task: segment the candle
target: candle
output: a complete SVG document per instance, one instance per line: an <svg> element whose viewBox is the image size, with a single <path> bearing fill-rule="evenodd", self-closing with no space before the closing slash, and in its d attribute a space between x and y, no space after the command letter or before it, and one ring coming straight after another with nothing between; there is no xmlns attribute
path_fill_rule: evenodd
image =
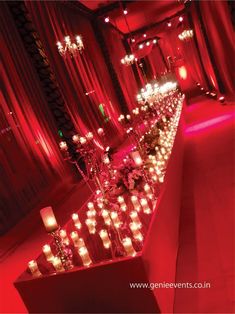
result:
<svg viewBox="0 0 235 314"><path fill-rule="evenodd" d="M86 247L81 247L78 251L79 254L82 260L84 266L88 266L92 263L92 259L91 261L88 251Z"/></svg>
<svg viewBox="0 0 235 314"><path fill-rule="evenodd" d="M151 213L151 209L149 207L147 200L144 198L143 197L140 201L141 205L143 209L143 212L146 214L150 214Z"/></svg>
<svg viewBox="0 0 235 314"><path fill-rule="evenodd" d="M103 242L104 247L107 249L109 249L111 245L111 244L108 234L107 230L104 229L100 231L99 234Z"/></svg>
<svg viewBox="0 0 235 314"><path fill-rule="evenodd" d="M65 141L61 141L59 144L60 149L64 151L67 151L68 149L67 143Z"/></svg>
<svg viewBox="0 0 235 314"><path fill-rule="evenodd" d="M88 132L86 135L86 137L88 140L92 140L93 138L93 133L92 132Z"/></svg>
<svg viewBox="0 0 235 314"><path fill-rule="evenodd" d="M55 269L57 272L61 272L65 270L59 257L54 257L52 260L52 264Z"/></svg>
<svg viewBox="0 0 235 314"><path fill-rule="evenodd" d="M132 211L131 213L130 211L130 216L131 220L137 224L138 224L139 227L141 227L141 225L142 225L137 212L136 211Z"/></svg>
<svg viewBox="0 0 235 314"><path fill-rule="evenodd" d="M131 157L133 160L136 166L141 166L143 163L143 161L141 157L139 152L138 151L134 151L130 153Z"/></svg>
<svg viewBox="0 0 235 314"><path fill-rule="evenodd" d="M118 199L118 202L120 205L121 210L125 212L127 208L124 198L122 196L118 196L117 201Z"/></svg>
<svg viewBox="0 0 235 314"><path fill-rule="evenodd" d="M131 116L130 115L126 115L126 119L129 120L131 119Z"/></svg>
<svg viewBox="0 0 235 314"><path fill-rule="evenodd" d="M96 230L95 225L96 227L96 221L93 219L86 219L86 220L85 222L88 228L90 234L95 234Z"/></svg>
<svg viewBox="0 0 235 314"><path fill-rule="evenodd" d="M118 228L120 227L122 223L119 218L117 212L113 211L111 213L111 218L115 227Z"/></svg>
<svg viewBox="0 0 235 314"><path fill-rule="evenodd" d="M39 269L38 268L37 262L35 260L31 260L28 264L28 267L34 277L38 277L42 275Z"/></svg>
<svg viewBox="0 0 235 314"><path fill-rule="evenodd" d="M128 237L127 237L123 239L122 242L123 245L126 252L128 256L135 256L136 254L136 252L134 248L133 247L131 239Z"/></svg>
<svg viewBox="0 0 235 314"><path fill-rule="evenodd" d="M131 197L131 201L135 210L137 210L139 212L141 208L140 204L138 200L137 196L133 195Z"/></svg>
<svg viewBox="0 0 235 314"><path fill-rule="evenodd" d="M153 194L152 193L149 185L147 184L145 184L144 187L144 189L148 197L148 198L152 199L153 198Z"/></svg>
<svg viewBox="0 0 235 314"><path fill-rule="evenodd" d="M103 218L106 225L110 226L111 224L111 220L109 214L109 212L105 209L104 208L101 212L101 214Z"/></svg>
<svg viewBox="0 0 235 314"><path fill-rule="evenodd" d="M78 134L76 134L72 136L72 138L73 142L77 144L80 140L80 138Z"/></svg>
<svg viewBox="0 0 235 314"><path fill-rule="evenodd" d="M139 226L134 222L130 223L129 225L133 235L134 239L139 241L143 241L143 236L139 229Z"/></svg>
<svg viewBox="0 0 235 314"><path fill-rule="evenodd" d="M104 131L103 128L99 128L97 131L98 135L103 136L104 135Z"/></svg>
<svg viewBox="0 0 235 314"><path fill-rule="evenodd" d="M94 210L90 210L86 212L87 216L87 218L92 219L90 220L94 220L96 215L96 211Z"/></svg>
<svg viewBox="0 0 235 314"><path fill-rule="evenodd" d="M44 224L46 231L50 233L56 231L59 227L58 225L52 209L52 207L46 207L40 210L40 214Z"/></svg>
<svg viewBox="0 0 235 314"><path fill-rule="evenodd" d="M85 137L80 137L80 142L82 145L86 144L87 141Z"/></svg>
<svg viewBox="0 0 235 314"><path fill-rule="evenodd" d="M50 245L47 244L43 246L42 250L47 260L47 261L51 261L54 257L54 255L52 253Z"/></svg>
<svg viewBox="0 0 235 314"><path fill-rule="evenodd" d="M59 233L61 238L62 238L62 242L66 245L69 245L70 243L69 239L67 235L67 232L63 229L61 229Z"/></svg>
<svg viewBox="0 0 235 314"><path fill-rule="evenodd" d="M78 233L76 231L72 231L74 232L71 232L70 236L73 242L74 246L79 248L85 246L85 244L83 238L79 238Z"/></svg>
<svg viewBox="0 0 235 314"><path fill-rule="evenodd" d="M94 209L94 205L93 202L88 202L87 205L88 209L94 210L92 209Z"/></svg>
<svg viewBox="0 0 235 314"><path fill-rule="evenodd" d="M103 160L104 164L108 164L106 165L110 164L110 160L107 154L105 156L104 154Z"/></svg>
<svg viewBox="0 0 235 314"><path fill-rule="evenodd" d="M72 217L74 224L77 229L81 229L81 223L79 219L79 217L77 213L73 213L71 217Z"/></svg>

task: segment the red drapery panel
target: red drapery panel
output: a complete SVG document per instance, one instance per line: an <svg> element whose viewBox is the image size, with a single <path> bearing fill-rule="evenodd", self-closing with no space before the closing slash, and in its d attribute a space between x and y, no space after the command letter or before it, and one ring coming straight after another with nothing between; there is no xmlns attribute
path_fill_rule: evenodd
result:
<svg viewBox="0 0 235 314"><path fill-rule="evenodd" d="M232 26L230 14L228 9L228 5L226 1L201 1L200 4L201 12L204 24L209 42L218 71L224 87L224 92L228 94L235 95L235 71L234 73L235 65L235 43L234 32Z"/></svg>
<svg viewBox="0 0 235 314"><path fill-rule="evenodd" d="M37 2L25 1L26 5L29 10L31 16L34 24L39 32L47 54L55 73L69 111L78 130L83 134L89 131L95 131L100 127L104 127L112 134L118 130L117 118L119 114L119 108L113 88L111 80L108 73L102 56L94 37L93 31L89 21L79 14L79 12L73 10L65 4L62 4L55 1L49 2ZM62 42L67 34L73 39L75 35L81 35L83 39L85 49L81 54L74 58L69 57L65 59L59 55L56 44L58 40Z"/></svg>
<svg viewBox="0 0 235 314"><path fill-rule="evenodd" d="M1 3L0 8L0 41L5 44L1 46L0 54L2 62L0 66L1 80L0 105L0 174L1 178L0 187L0 231L2 232L13 224L30 210L37 202L41 200L44 194L58 183L60 177L66 178L69 174L57 146L55 139L57 130L55 126L45 99L42 93L39 80L25 50L10 14L5 4Z"/></svg>

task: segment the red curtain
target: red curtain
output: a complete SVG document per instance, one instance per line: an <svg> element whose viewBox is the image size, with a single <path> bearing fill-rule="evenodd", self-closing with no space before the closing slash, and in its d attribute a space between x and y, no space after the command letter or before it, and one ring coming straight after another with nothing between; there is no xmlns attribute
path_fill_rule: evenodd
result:
<svg viewBox="0 0 235 314"><path fill-rule="evenodd" d="M1 81L0 104L0 174L1 178L0 185L0 234L29 211L38 202L42 199L46 192L55 187L62 177L66 180L70 175L58 149L55 139L57 132L47 104L41 89L39 80L25 50L11 16L6 5L3 3L0 4L0 41L5 44L1 46L0 54L2 62L0 65Z"/></svg>
<svg viewBox="0 0 235 314"><path fill-rule="evenodd" d="M118 130L117 118L118 118L120 111L114 90L102 56L94 37L93 31L91 27L90 21L81 16L78 11L72 9L64 3L62 4L56 1L48 2L42 2L26 1L25 3L29 11L33 21L39 33L52 67L55 73L69 111L76 126L80 133L84 134L88 131L95 131L100 127L105 127L107 132L112 134ZM65 35L70 35L72 40L75 35L81 35L85 48L81 55L74 58L69 57L65 59L59 55L56 44L59 41L63 42Z"/></svg>
<svg viewBox="0 0 235 314"><path fill-rule="evenodd" d="M235 65L235 43L234 32L231 21L231 17L229 12L228 5L226 1L200 1L200 7L204 25L206 30L206 32L213 55L218 72L224 88L224 92L231 95L235 96L235 71L234 73Z"/></svg>

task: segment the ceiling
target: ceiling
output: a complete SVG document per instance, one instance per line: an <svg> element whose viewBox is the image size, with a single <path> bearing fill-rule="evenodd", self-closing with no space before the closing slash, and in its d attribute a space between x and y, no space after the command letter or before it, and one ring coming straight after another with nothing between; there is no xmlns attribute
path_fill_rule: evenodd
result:
<svg viewBox="0 0 235 314"><path fill-rule="evenodd" d="M111 23L123 33L126 34L140 29L149 25L163 20L175 14L180 11L184 8L184 4L177 0L162 0L128 1L115 1L101 0L97 1L81 0L80 2L95 13L99 13L101 20L108 16ZM123 4L127 8L128 14L124 16L122 8Z"/></svg>

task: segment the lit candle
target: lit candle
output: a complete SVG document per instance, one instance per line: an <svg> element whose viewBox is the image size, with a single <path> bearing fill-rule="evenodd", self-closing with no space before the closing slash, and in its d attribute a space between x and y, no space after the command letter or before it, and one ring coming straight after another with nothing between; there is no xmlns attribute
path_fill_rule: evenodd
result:
<svg viewBox="0 0 235 314"><path fill-rule="evenodd" d="M79 248L85 246L84 240L81 238L79 238L78 233L76 231L72 231L74 232L71 232L70 236L73 242L74 246Z"/></svg>
<svg viewBox="0 0 235 314"><path fill-rule="evenodd" d="M148 198L152 199L153 198L153 194L152 193L149 185L147 184L145 184L144 187L144 189L148 197Z"/></svg>
<svg viewBox="0 0 235 314"><path fill-rule="evenodd" d="M46 207L40 210L40 214L44 224L46 231L50 233L56 231L59 227L58 225L52 209L52 207Z"/></svg>
<svg viewBox="0 0 235 314"><path fill-rule="evenodd" d="M111 220L109 214L109 212L105 209L104 208L101 212L101 214L103 218L106 225L110 226L111 224Z"/></svg>
<svg viewBox="0 0 235 314"><path fill-rule="evenodd" d="M104 135L104 131L103 128L99 128L97 131L98 135L103 136Z"/></svg>
<svg viewBox="0 0 235 314"><path fill-rule="evenodd" d="M73 213L72 215L72 219L76 228L79 229L81 229L81 223L79 219L79 217L77 213Z"/></svg>
<svg viewBox="0 0 235 314"><path fill-rule="evenodd" d="M100 231L99 234L103 242L104 247L107 249L109 249L111 245L111 242L109 238L107 230L104 229Z"/></svg>
<svg viewBox="0 0 235 314"><path fill-rule="evenodd" d="M54 257L54 255L52 253L50 245L47 244L43 246L42 250L47 260L47 261L51 261Z"/></svg>
<svg viewBox="0 0 235 314"><path fill-rule="evenodd" d="M92 140L93 138L93 133L92 132L88 132L86 135L86 137L88 140Z"/></svg>
<svg viewBox="0 0 235 314"><path fill-rule="evenodd" d="M61 272L65 270L59 257L54 257L52 260L52 264L55 269L57 272Z"/></svg>
<svg viewBox="0 0 235 314"><path fill-rule="evenodd" d="M133 235L134 239L139 241L143 241L143 236L139 229L138 225L134 222L130 223L129 225Z"/></svg>
<svg viewBox="0 0 235 314"><path fill-rule="evenodd" d="M96 221L93 219L86 219L85 223L86 223L87 226L90 234L95 234L96 232L96 226L95 228L96 224Z"/></svg>
<svg viewBox="0 0 235 314"><path fill-rule="evenodd" d="M139 152L138 151L134 151L130 153L131 157L133 160L136 166L141 166L143 163L143 161L141 157Z"/></svg>
<svg viewBox="0 0 235 314"><path fill-rule="evenodd" d="M113 211L111 213L111 218L115 227L118 228L120 227L122 223L119 218L117 212Z"/></svg>
<svg viewBox="0 0 235 314"><path fill-rule="evenodd" d="M108 156L109 155L104 155L103 160L104 164L110 164L110 160Z"/></svg>
<svg viewBox="0 0 235 314"><path fill-rule="evenodd" d="M139 212L141 208L140 204L138 200L137 196L133 195L131 197L131 201L134 207L134 209L138 211Z"/></svg>
<svg viewBox="0 0 235 314"><path fill-rule="evenodd" d="M136 252L134 248L133 247L131 239L128 237L127 237L123 239L122 242L123 245L126 252L128 256L135 256L136 254Z"/></svg>
<svg viewBox="0 0 235 314"><path fill-rule="evenodd" d="M80 137L80 142L82 145L86 144L87 141L85 137Z"/></svg>
<svg viewBox="0 0 235 314"><path fill-rule="evenodd" d="M62 242L66 245L69 245L70 243L69 239L67 235L67 232L63 229L61 229L59 233L61 238L62 238Z"/></svg>
<svg viewBox="0 0 235 314"><path fill-rule="evenodd" d="M118 199L118 202L120 205L121 210L125 212L127 208L127 206L123 197L122 196L118 196L117 201Z"/></svg>
<svg viewBox="0 0 235 314"><path fill-rule="evenodd" d="M38 268L37 262L35 260L31 260L28 264L28 267L34 277L38 277L42 275L39 269Z"/></svg>
<svg viewBox="0 0 235 314"><path fill-rule="evenodd" d="M130 217L132 221L136 223L140 228L141 226L142 225L137 212L136 211L132 211L131 213L130 211Z"/></svg>
<svg viewBox="0 0 235 314"><path fill-rule="evenodd" d="M80 140L80 138L78 134L76 134L72 136L72 139L74 143L78 143Z"/></svg>
<svg viewBox="0 0 235 314"><path fill-rule="evenodd" d="M149 207L147 200L144 198L143 197L140 201L141 205L143 209L143 212L146 214L150 214L151 213L151 209Z"/></svg>
<svg viewBox="0 0 235 314"><path fill-rule="evenodd" d="M92 263L92 259L91 261L88 251L86 247L81 247L78 251L79 254L82 260L84 266L88 266Z"/></svg>
<svg viewBox="0 0 235 314"><path fill-rule="evenodd" d="M59 144L60 149L64 151L67 151L68 149L67 143L65 141L61 141Z"/></svg>
<svg viewBox="0 0 235 314"><path fill-rule="evenodd" d="M86 212L87 216L87 218L91 219L92 220L93 219L94 220L96 215L96 211L94 210L90 210Z"/></svg>

